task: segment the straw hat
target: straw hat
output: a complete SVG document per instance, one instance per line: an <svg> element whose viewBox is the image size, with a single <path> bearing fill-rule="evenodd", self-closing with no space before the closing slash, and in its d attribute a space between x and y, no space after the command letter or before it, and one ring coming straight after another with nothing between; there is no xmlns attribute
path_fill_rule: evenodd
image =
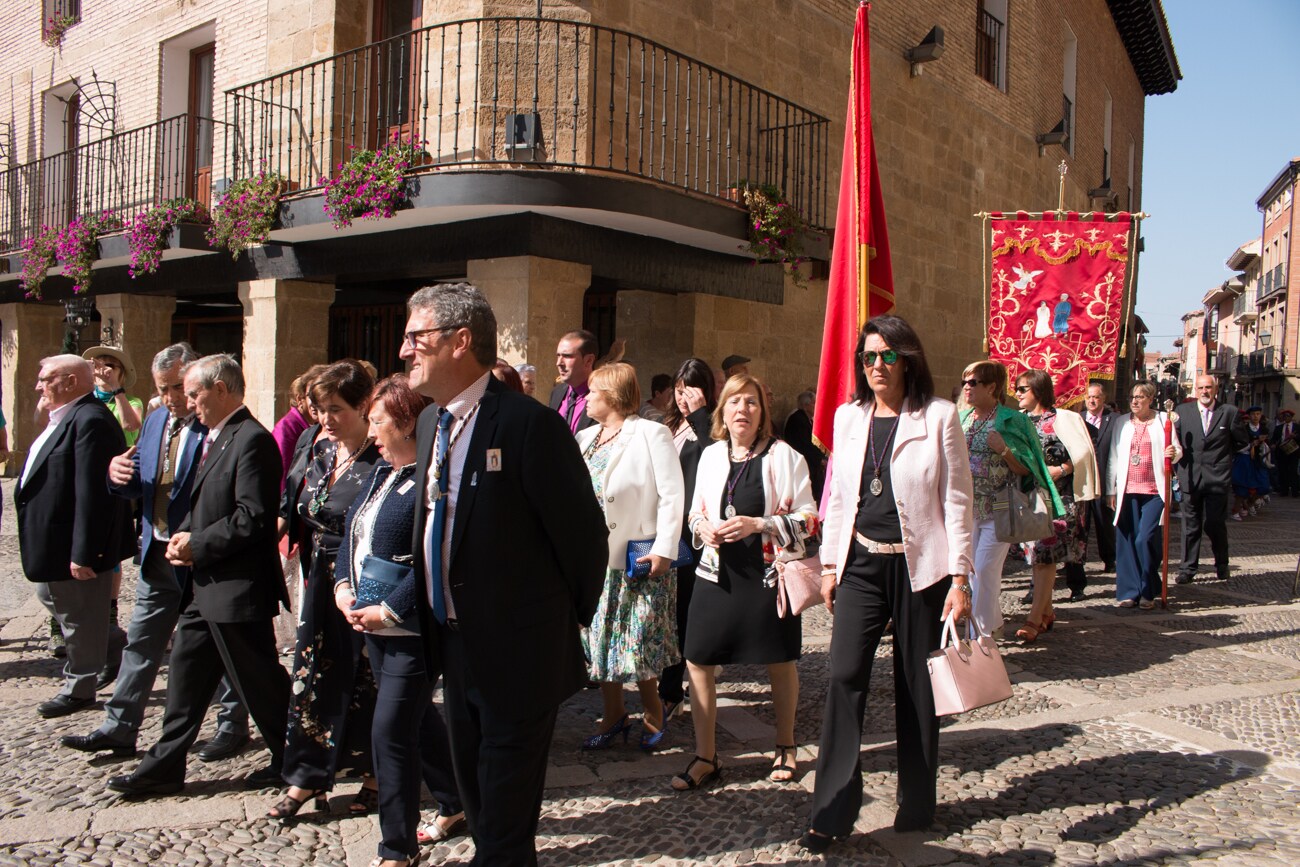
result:
<svg viewBox="0 0 1300 867"><path fill-rule="evenodd" d="M136 383L137 375L134 365L128 357L120 348L104 345L99 345L86 350L81 356L91 362L95 357L107 356L112 357L120 363L123 369L122 388L129 389Z"/></svg>

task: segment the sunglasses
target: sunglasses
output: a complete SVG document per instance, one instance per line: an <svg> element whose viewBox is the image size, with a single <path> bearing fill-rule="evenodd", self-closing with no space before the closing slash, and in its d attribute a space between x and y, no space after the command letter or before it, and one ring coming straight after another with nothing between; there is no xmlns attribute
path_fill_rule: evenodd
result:
<svg viewBox="0 0 1300 867"><path fill-rule="evenodd" d="M980 380L972 378L973 379L965 379L961 380L961 384L966 387L975 388L983 384Z"/></svg>
<svg viewBox="0 0 1300 867"><path fill-rule="evenodd" d="M899 355L896 350L888 349L880 352L872 351L863 351L862 356L865 367L871 367L875 366L877 359L883 360L886 365L893 365L898 361Z"/></svg>
<svg viewBox="0 0 1300 867"><path fill-rule="evenodd" d="M1026 385L1018 385L1014 387L1014 392L1019 395L1031 391L1031 387Z"/></svg>

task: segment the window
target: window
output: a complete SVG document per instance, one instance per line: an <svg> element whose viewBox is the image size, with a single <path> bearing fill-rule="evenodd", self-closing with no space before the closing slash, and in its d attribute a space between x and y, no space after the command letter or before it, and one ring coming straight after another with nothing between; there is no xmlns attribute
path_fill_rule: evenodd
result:
<svg viewBox="0 0 1300 867"><path fill-rule="evenodd" d="M1005 92L1007 88L1006 78L1007 0L977 0L976 37L976 73L982 78Z"/></svg>
<svg viewBox="0 0 1300 867"><path fill-rule="evenodd" d="M80 21L81 15L81 0L42 0L42 36L48 43L52 35L57 34L56 40L53 44L57 44L57 39L61 39L61 34L70 26Z"/></svg>
<svg viewBox="0 0 1300 867"><path fill-rule="evenodd" d="M1112 124L1113 102L1110 94L1107 90L1105 97L1104 109L1102 168L1102 187L1111 188L1112 167L1111 162L1112 136Z"/></svg>
<svg viewBox="0 0 1300 867"><path fill-rule="evenodd" d="M1075 150L1074 132L1075 126L1077 39L1068 24L1064 24L1063 74L1063 101L1062 99L1064 130L1068 136L1065 146L1068 153L1073 157Z"/></svg>
<svg viewBox="0 0 1300 867"><path fill-rule="evenodd" d="M1135 203L1136 169L1136 148L1134 139L1130 137L1128 152L1128 176L1127 205L1126 210L1130 212L1134 211Z"/></svg>

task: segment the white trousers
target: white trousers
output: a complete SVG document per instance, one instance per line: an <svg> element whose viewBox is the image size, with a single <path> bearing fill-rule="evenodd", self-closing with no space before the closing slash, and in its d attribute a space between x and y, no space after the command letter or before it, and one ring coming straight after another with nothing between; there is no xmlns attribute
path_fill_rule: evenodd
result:
<svg viewBox="0 0 1300 867"><path fill-rule="evenodd" d="M973 541L975 570L970 577L973 592L972 609L974 622L980 634L989 635L1005 624L1000 603L1001 579L1004 563L1010 548L1010 543L999 541L996 536L994 520L990 518L976 521Z"/></svg>

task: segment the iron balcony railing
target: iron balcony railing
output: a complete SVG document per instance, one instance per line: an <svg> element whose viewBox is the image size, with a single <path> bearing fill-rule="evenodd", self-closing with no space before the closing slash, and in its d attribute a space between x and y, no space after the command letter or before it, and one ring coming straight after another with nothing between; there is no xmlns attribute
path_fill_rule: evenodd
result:
<svg viewBox="0 0 1300 867"><path fill-rule="evenodd" d="M1003 86L1000 73L1000 50L1003 24L1000 20L981 7L977 11L977 16L975 47L975 55L976 73L990 83L999 88Z"/></svg>
<svg viewBox="0 0 1300 867"><path fill-rule="evenodd" d="M744 182L777 186L811 226L827 224L828 119L723 71L629 32L582 23L536 18L481 18L438 24L355 49L226 91L227 171L234 179L264 169L283 175L291 189L312 190L360 149L371 149L396 137L425 151L419 168L527 165L625 174L708 195L736 199L733 189Z"/></svg>
<svg viewBox="0 0 1300 867"><path fill-rule="evenodd" d="M1242 376L1254 376L1280 372L1279 359L1276 347L1271 346L1266 348L1255 350L1248 354L1237 357L1237 375Z"/></svg>
<svg viewBox="0 0 1300 867"><path fill-rule="evenodd" d="M186 196L197 198L206 204L210 194L210 165L203 165L205 146L210 154L214 120L181 115L118 134L0 172L0 253L13 251L43 226L63 227L80 215L111 210L125 222L165 200Z"/></svg>

